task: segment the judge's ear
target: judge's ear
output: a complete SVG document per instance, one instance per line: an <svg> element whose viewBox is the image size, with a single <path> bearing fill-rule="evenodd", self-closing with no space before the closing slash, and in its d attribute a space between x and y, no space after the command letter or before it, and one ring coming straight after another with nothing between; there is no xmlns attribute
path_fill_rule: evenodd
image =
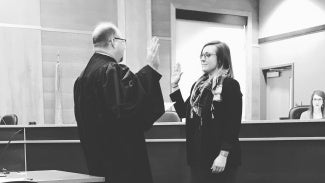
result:
<svg viewBox="0 0 325 183"><path fill-rule="evenodd" d="M113 37L108 40L108 45L110 45L111 43L112 48L115 48L115 42Z"/></svg>

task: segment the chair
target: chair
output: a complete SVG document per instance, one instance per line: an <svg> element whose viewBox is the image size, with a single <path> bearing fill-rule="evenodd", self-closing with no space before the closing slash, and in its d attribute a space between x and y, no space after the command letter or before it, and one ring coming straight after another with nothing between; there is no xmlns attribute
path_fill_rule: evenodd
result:
<svg viewBox="0 0 325 183"><path fill-rule="evenodd" d="M18 118L16 114L9 114L2 116L2 117L0 121L0 125L17 125L18 123Z"/></svg>
<svg viewBox="0 0 325 183"><path fill-rule="evenodd" d="M289 119L300 119L301 114L309 109L311 107L308 105L300 105L302 106L297 106L290 109L289 114Z"/></svg>
<svg viewBox="0 0 325 183"><path fill-rule="evenodd" d="M167 111L156 121L159 122L181 122L181 120L178 116L176 112L172 111Z"/></svg>

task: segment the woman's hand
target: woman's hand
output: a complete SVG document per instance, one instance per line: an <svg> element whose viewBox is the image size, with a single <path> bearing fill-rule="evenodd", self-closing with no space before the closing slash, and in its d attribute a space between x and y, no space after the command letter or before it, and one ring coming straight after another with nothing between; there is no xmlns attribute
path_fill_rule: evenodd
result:
<svg viewBox="0 0 325 183"><path fill-rule="evenodd" d="M214 161L211 168L212 169L212 173L220 173L224 171L226 165L227 159L227 157L223 155L219 154L217 158Z"/></svg>
<svg viewBox="0 0 325 183"><path fill-rule="evenodd" d="M173 69L171 80L171 84L172 88L174 88L178 87L178 84L180 80L182 74L181 69L181 65L178 63L177 62Z"/></svg>
<svg viewBox="0 0 325 183"><path fill-rule="evenodd" d="M159 52L159 39L157 37L153 37L150 44L147 49L147 61L150 66L157 70L158 70L160 64L159 55L158 50Z"/></svg>

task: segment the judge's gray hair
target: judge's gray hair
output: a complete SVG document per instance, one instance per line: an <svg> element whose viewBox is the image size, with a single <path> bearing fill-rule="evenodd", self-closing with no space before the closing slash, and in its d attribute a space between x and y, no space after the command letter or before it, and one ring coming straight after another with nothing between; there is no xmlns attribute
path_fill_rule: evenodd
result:
<svg viewBox="0 0 325 183"><path fill-rule="evenodd" d="M118 29L113 23L107 22L103 22L99 24L98 24L94 30L92 34L93 43L94 47L106 48L108 45L110 39L115 35L118 30Z"/></svg>

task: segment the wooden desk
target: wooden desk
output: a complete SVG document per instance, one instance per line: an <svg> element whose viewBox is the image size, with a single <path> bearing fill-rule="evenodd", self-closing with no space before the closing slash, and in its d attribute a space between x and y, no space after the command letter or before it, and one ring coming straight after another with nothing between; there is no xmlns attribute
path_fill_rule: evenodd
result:
<svg viewBox="0 0 325 183"><path fill-rule="evenodd" d="M325 179L325 163L324 159L325 149L325 120L314 121L302 120L287 120L275 121L272 120L268 121L245 121L242 123L240 136L242 151L242 165L239 169L238 176L238 183L282 182L291 183L304 183L308 182L317 183L323 183ZM10 171L29 171L58 169L69 172L75 172L88 174L86 163L80 143L76 125L65 125L57 126L53 125L33 126L0 126L0 152L6 145L10 136L18 130L25 129L13 138L10 146L0 162L0 169L3 167ZM190 171L186 161L185 123L171 122L173 123L164 122L162 123L156 123L151 130L146 133L146 139L149 158L154 181L156 183L186 183L190 181Z"/></svg>
<svg viewBox="0 0 325 183"><path fill-rule="evenodd" d="M84 174L74 173L62 171L54 170L43 170L41 171L37 171L17 172L12 172L5 177L0 177L0 182L4 182L12 180L12 181L17 180L15 181L22 180L28 180L43 183L69 183L100 182L104 182L105 178L102 177L92 176Z"/></svg>

